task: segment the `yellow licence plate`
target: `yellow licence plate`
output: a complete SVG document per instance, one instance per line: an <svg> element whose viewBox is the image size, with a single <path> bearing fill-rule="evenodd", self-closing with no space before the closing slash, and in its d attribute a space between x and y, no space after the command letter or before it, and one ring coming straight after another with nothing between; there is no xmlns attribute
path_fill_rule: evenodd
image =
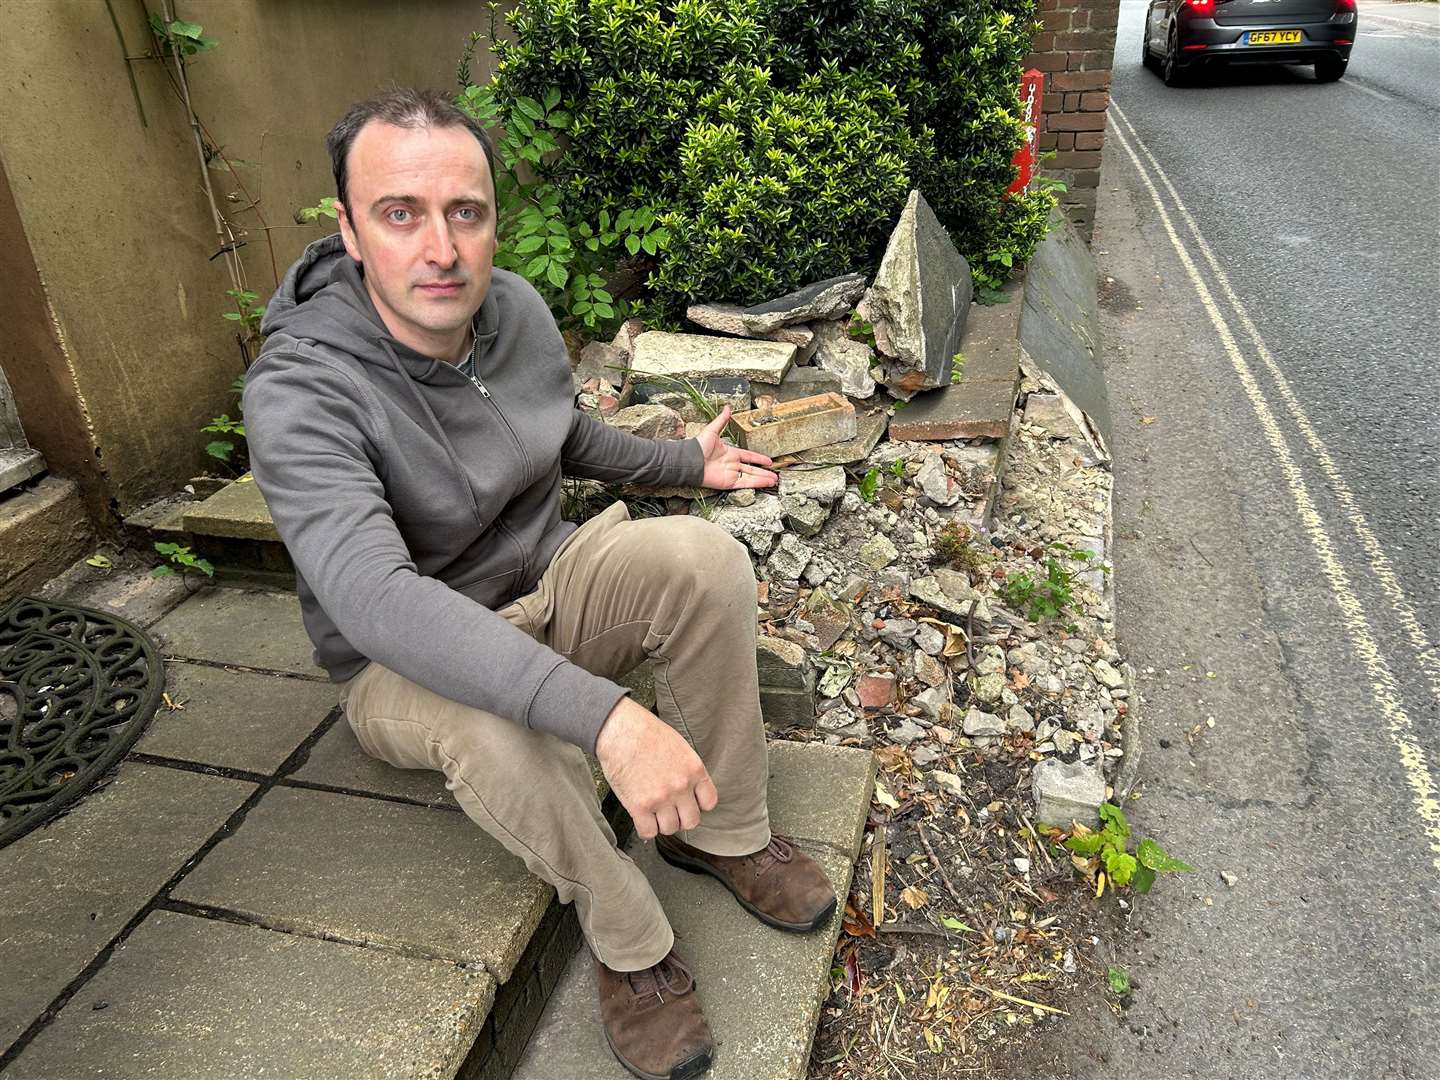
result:
<svg viewBox="0 0 1440 1080"><path fill-rule="evenodd" d="M1247 44L1253 46L1292 44L1300 43L1302 39L1302 31L1298 30L1285 30L1250 32L1247 36Z"/></svg>

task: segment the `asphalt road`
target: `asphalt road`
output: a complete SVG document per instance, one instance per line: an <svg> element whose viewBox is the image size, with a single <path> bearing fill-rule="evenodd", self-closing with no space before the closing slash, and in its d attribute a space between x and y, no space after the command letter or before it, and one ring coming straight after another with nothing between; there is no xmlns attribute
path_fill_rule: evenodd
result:
<svg viewBox="0 0 1440 1080"><path fill-rule="evenodd" d="M1142 796L1128 808L1136 827L1200 869L1165 880L1121 916L1101 956L1128 969L1136 990L1126 1010L1091 994L1025 1054L1028 1077L1440 1077L1440 623L1440 371L1435 326L1440 315L1440 35L1361 16L1358 42L1344 82L1319 86L1308 68L1242 69L1194 89L1170 90L1138 64L1142 0L1124 0L1094 245L1103 281L1102 324L1116 432L1116 581L1120 638L1142 678ZM1435 6L1384 5L1384 18L1435 23Z"/></svg>

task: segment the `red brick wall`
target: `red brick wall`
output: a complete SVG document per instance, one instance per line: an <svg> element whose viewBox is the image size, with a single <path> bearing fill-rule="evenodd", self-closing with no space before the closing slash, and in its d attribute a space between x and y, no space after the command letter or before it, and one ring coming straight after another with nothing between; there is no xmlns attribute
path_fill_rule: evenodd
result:
<svg viewBox="0 0 1440 1080"><path fill-rule="evenodd" d="M1040 0L1039 18L1042 24L1023 67L1041 70L1047 77L1042 109L1040 143L1042 152L1056 151L1045 171L1068 184L1068 190L1061 198L1061 209L1088 240L1092 232L1096 192L1101 164L1120 0Z"/></svg>

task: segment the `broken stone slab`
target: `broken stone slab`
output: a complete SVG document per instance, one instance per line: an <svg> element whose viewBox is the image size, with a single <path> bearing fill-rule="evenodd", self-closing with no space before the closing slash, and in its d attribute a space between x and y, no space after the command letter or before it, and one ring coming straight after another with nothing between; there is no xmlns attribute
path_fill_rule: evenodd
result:
<svg viewBox="0 0 1440 1080"><path fill-rule="evenodd" d="M1036 805L1036 817L1039 824L1067 827L1074 821L1093 827L1099 824L1099 809L1105 798L1105 780L1097 767L1079 762L1069 763L1051 758L1037 763L1032 771L1032 792Z"/></svg>
<svg viewBox="0 0 1440 1080"><path fill-rule="evenodd" d="M759 685L764 686L791 689L806 689L810 687L810 669L804 648L797 643L774 637L762 636L757 639L756 655Z"/></svg>
<svg viewBox="0 0 1440 1080"><path fill-rule="evenodd" d="M872 326L884 366L883 382L896 396L906 399L921 389L949 386L953 357L959 350L973 291L971 269L917 188L913 190L887 245L876 279L860 303L859 312Z"/></svg>
<svg viewBox="0 0 1440 1080"><path fill-rule="evenodd" d="M744 307L732 304L694 304L686 308L686 319L697 326L734 336L784 342L796 345L802 351L811 347L814 340L814 332L806 325L784 325L768 331L755 332L743 320Z"/></svg>
<svg viewBox="0 0 1440 1080"><path fill-rule="evenodd" d="M628 357L624 351L606 343L596 341L589 343L582 349L579 362L573 373L577 394L586 382L592 379L604 380L615 385L622 385L625 380L625 370L628 366Z"/></svg>
<svg viewBox="0 0 1440 1080"><path fill-rule="evenodd" d="M890 424L891 439L906 441L936 441L976 438L1002 439L1008 434L1015 400L1015 385L997 382L963 383L916 395L904 410L896 413Z"/></svg>
<svg viewBox="0 0 1440 1080"><path fill-rule="evenodd" d="M653 439L677 439L685 437L685 419L673 409L661 404L640 404L621 409L606 421L613 427L639 437Z"/></svg>
<svg viewBox="0 0 1440 1080"><path fill-rule="evenodd" d="M856 416L856 433L853 438L803 451L797 455L801 461L811 464L844 465L866 460L886 431L888 417L882 409L871 413Z"/></svg>
<svg viewBox="0 0 1440 1080"><path fill-rule="evenodd" d="M646 375L695 380L719 376L741 377L764 383L780 383L789 369L797 350L793 344L714 336L648 331L636 337L631 365L637 382Z"/></svg>
<svg viewBox="0 0 1440 1080"><path fill-rule="evenodd" d="M831 392L842 393L842 383L840 377L834 373L817 367L803 367L797 366L790 369L780 384L751 383L753 397L769 396L778 403Z"/></svg>
<svg viewBox="0 0 1440 1080"><path fill-rule="evenodd" d="M710 520L746 545L751 551L760 556L768 555L774 543L774 538L784 532L782 503L778 497L771 495L757 496L750 505L742 506L729 502L712 513Z"/></svg>
<svg viewBox="0 0 1440 1080"><path fill-rule="evenodd" d="M831 319L848 314L865 289L865 275L853 274L828 279L812 284L793 293L744 309L740 316L743 323L751 333L762 333L774 330L786 325L820 319Z"/></svg>
<svg viewBox="0 0 1440 1080"><path fill-rule="evenodd" d="M691 386L704 400L711 411L703 409L686 387L667 381L658 382L636 381L632 388L630 398L632 405L650 404L661 405L674 410L688 423L706 424L727 404L734 413L750 410L752 402L752 385L748 379L733 377L715 377L691 380Z"/></svg>
<svg viewBox="0 0 1440 1080"><path fill-rule="evenodd" d="M786 532L782 534L777 545L766 561L766 569L771 579L786 582L793 582L798 580L813 557L813 550L793 533Z"/></svg>
<svg viewBox="0 0 1440 1080"><path fill-rule="evenodd" d="M846 474L841 466L810 469L790 468L780 472L779 492L782 497L794 495L828 504L843 496L846 485Z"/></svg>
<svg viewBox="0 0 1440 1080"><path fill-rule="evenodd" d="M816 347L813 360L816 367L833 374L841 380L844 393L851 397L868 398L875 393L875 381L870 370L875 358L874 352L868 344L851 338L843 323L828 322L819 324L816 336Z"/></svg>
<svg viewBox="0 0 1440 1080"><path fill-rule="evenodd" d="M858 433L854 405L837 394L821 394L734 415L733 420L739 431L739 443L744 448L773 458L853 438Z"/></svg>

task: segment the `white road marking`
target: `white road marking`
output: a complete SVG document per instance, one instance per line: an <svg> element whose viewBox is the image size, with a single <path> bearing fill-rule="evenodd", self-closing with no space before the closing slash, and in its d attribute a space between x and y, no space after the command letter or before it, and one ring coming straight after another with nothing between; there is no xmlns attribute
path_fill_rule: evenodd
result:
<svg viewBox="0 0 1440 1080"><path fill-rule="evenodd" d="M1400 702L1396 681L1378 646L1363 607L1325 529L1324 524L1275 415L1219 306L1176 230L1160 194L1129 141L1117 125L1113 130L1122 149L1127 153L1149 193L1172 244L1215 329L1228 358L1243 387L1288 486L1303 527L1311 542L1341 614L1343 626L1368 672L1372 692L1386 720L1387 732L1396 751L1436 868L1440 871L1440 801L1423 749L1415 738L1415 726ZM1112 99L1111 108L1143 150L1144 144ZM1145 153L1173 196L1175 190L1147 148ZM1203 245L1188 213L1182 210Z"/></svg>
<svg viewBox="0 0 1440 1080"><path fill-rule="evenodd" d="M1363 92L1383 101L1389 102L1395 100L1389 95L1364 85L1351 79L1342 79L1340 84L1351 89Z"/></svg>
<svg viewBox="0 0 1440 1080"><path fill-rule="evenodd" d="M1352 528L1377 580L1414 651L1440 708L1440 648L1430 639L1402 587L1395 570L1323 439L1319 436L1301 402L1232 285L1229 278L1169 178L1118 105L1114 111L1161 180L1222 291L1238 317L1267 372L1274 381L1287 408Z"/></svg>

